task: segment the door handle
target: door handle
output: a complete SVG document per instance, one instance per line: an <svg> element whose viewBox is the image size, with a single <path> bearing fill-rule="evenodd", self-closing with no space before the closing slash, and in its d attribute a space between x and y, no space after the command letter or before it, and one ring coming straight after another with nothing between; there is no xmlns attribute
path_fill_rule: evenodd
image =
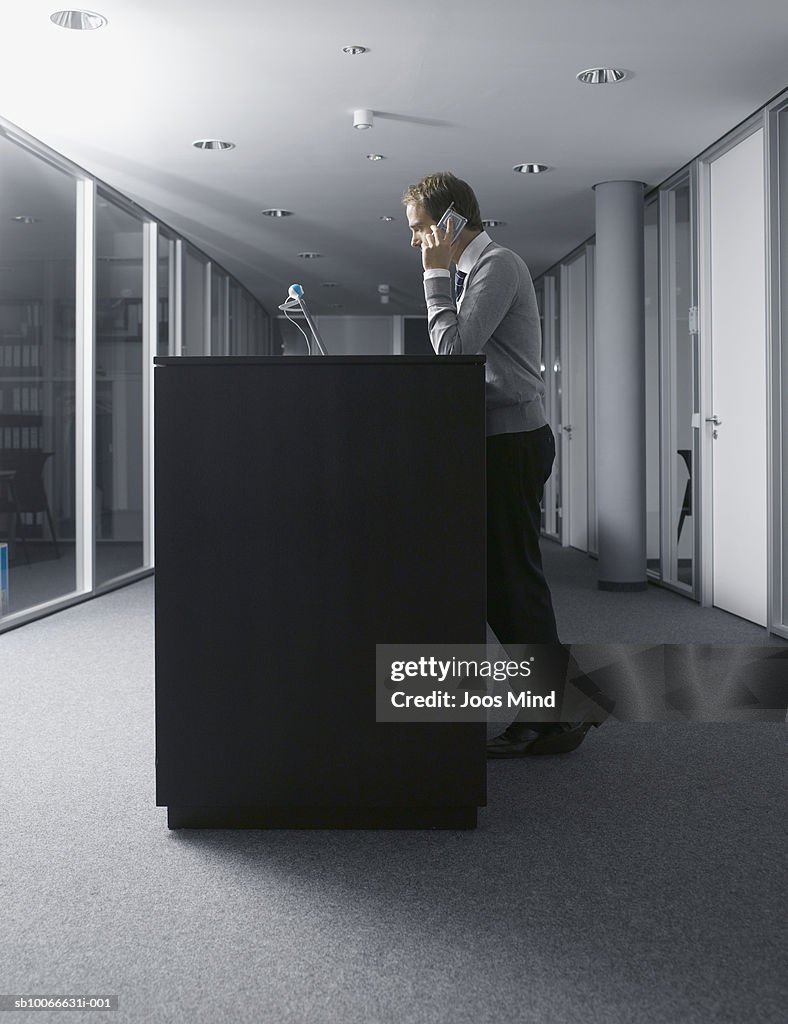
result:
<svg viewBox="0 0 788 1024"><path fill-rule="evenodd" d="M570 425L566 425L562 427L563 431L570 434L572 433L572 426Z"/></svg>
<svg viewBox="0 0 788 1024"><path fill-rule="evenodd" d="M722 420L718 416L714 415L712 416L704 418L706 422L714 424L715 426L719 426L722 424Z"/></svg>

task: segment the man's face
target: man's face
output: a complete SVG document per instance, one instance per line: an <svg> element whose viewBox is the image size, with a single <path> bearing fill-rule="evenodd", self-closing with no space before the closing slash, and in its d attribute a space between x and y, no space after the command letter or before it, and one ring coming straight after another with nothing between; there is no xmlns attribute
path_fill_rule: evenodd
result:
<svg viewBox="0 0 788 1024"><path fill-rule="evenodd" d="M411 246L421 250L424 234L432 234L432 227L437 223L433 217L427 212L421 204L412 203L406 206L406 212L409 228L411 232Z"/></svg>

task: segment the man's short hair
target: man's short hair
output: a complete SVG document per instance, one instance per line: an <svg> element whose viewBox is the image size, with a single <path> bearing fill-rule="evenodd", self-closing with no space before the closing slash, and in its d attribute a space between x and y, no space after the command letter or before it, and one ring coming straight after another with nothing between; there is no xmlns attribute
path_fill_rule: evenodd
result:
<svg viewBox="0 0 788 1024"><path fill-rule="evenodd" d="M453 201L455 210L467 219L467 228L476 231L483 230L478 202L470 185L449 172L438 172L425 177L416 184L408 186L403 198L403 205L416 204L423 206L426 211L437 223Z"/></svg>

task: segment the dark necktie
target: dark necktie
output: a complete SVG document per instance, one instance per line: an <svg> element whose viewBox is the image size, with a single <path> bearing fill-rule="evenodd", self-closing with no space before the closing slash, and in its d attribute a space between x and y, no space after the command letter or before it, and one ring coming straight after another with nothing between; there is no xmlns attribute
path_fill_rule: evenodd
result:
<svg viewBox="0 0 788 1024"><path fill-rule="evenodd" d="M458 305L462 294L465 279L467 274L457 269L455 273L455 300Z"/></svg>

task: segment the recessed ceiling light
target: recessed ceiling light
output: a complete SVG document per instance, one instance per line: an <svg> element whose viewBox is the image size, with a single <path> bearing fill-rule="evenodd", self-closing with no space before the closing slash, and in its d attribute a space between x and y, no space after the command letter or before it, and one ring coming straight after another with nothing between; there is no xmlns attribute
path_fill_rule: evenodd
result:
<svg viewBox="0 0 788 1024"><path fill-rule="evenodd" d="M193 147L203 150L227 150L235 148L235 144L227 141L212 139L205 139L201 140L198 140L192 143Z"/></svg>
<svg viewBox="0 0 788 1024"><path fill-rule="evenodd" d="M368 48L360 45L348 45L343 47L342 48L342 52L349 55L357 55L362 54L368 52Z"/></svg>
<svg viewBox="0 0 788 1024"><path fill-rule="evenodd" d="M310 259L321 258L323 254L316 252L301 252L297 254L299 258Z"/></svg>
<svg viewBox="0 0 788 1024"><path fill-rule="evenodd" d="M107 24L107 19L102 15L92 12L81 10L61 10L50 15L50 20L56 25L67 29L80 30L97 30Z"/></svg>
<svg viewBox="0 0 788 1024"><path fill-rule="evenodd" d="M328 281L330 282L322 282L320 286L322 287L329 288L333 288L338 287L338 286L336 282L332 282Z"/></svg>
<svg viewBox="0 0 788 1024"><path fill-rule="evenodd" d="M490 219L486 219L481 221L484 228L492 227L496 227L505 226L507 222L502 220Z"/></svg>
<svg viewBox="0 0 788 1024"><path fill-rule="evenodd" d="M575 75L579 81L586 84L612 84L622 81L626 76L626 72L620 69L610 68L595 68L585 70Z"/></svg>
<svg viewBox="0 0 788 1024"><path fill-rule="evenodd" d="M388 223L394 221L394 218L391 216L385 215L380 217L381 220Z"/></svg>
<svg viewBox="0 0 788 1024"><path fill-rule="evenodd" d="M544 173L552 169L552 168L546 165L535 163L526 163L513 166L513 171L525 174L535 174Z"/></svg>
<svg viewBox="0 0 788 1024"><path fill-rule="evenodd" d="M39 218L27 215L16 215L11 218L11 220L19 223L30 224L39 223Z"/></svg>
<svg viewBox="0 0 788 1024"><path fill-rule="evenodd" d="M386 158L381 154L374 153L372 154L368 154L366 158L372 161L380 161Z"/></svg>
<svg viewBox="0 0 788 1024"><path fill-rule="evenodd" d="M265 216L279 218L293 215L292 211L276 208L269 209L261 210L261 214Z"/></svg>

